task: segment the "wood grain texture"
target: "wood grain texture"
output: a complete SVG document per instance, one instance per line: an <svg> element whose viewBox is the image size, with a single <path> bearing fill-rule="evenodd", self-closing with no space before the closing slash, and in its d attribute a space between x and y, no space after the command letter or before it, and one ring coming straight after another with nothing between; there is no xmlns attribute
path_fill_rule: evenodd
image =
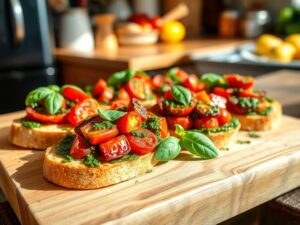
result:
<svg viewBox="0 0 300 225"><path fill-rule="evenodd" d="M219 158L203 161L194 158L183 152L178 159L156 166L152 172L131 180L110 187L88 191L78 191L61 188L47 181L42 174L42 168L43 152L23 150L10 145L7 140L8 124L0 125L0 170L2 175L0 179L1 186L17 214L24 224L98 224L102 223L111 224L212 224L220 222L265 202L300 185L300 126L300 120L285 116L279 128L269 132L261 132L261 138L251 140L251 145L242 145L234 142L230 147L230 151L222 152ZM240 132L236 138L243 140L249 139L246 133ZM7 116L2 115L0 121Z"/></svg>

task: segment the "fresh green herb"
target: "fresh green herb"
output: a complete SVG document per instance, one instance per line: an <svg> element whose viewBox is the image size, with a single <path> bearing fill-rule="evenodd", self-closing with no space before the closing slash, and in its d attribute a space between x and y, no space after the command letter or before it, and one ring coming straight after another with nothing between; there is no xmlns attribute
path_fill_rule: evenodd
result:
<svg viewBox="0 0 300 225"><path fill-rule="evenodd" d="M207 73L202 75L200 81L201 79L201 82L205 83L205 85L211 88L218 86L222 86L226 85L226 80L222 76L212 73Z"/></svg>
<svg viewBox="0 0 300 225"><path fill-rule="evenodd" d="M66 135L63 140L59 142L59 143L56 147L55 149L57 154L61 156L65 156L69 155L70 150L72 146L72 144L74 140L76 135L74 134L68 134L70 135Z"/></svg>
<svg viewBox="0 0 300 225"><path fill-rule="evenodd" d="M105 120L110 121L114 121L118 119L128 113L124 112L123 112L116 110L106 110L98 109L98 112L99 116Z"/></svg>
<svg viewBox="0 0 300 225"><path fill-rule="evenodd" d="M76 103L71 101L67 99L65 99L67 106L71 107L75 106Z"/></svg>
<svg viewBox="0 0 300 225"><path fill-rule="evenodd" d="M141 138L147 137L149 135L148 132L141 131L137 130L135 130L131 132L131 135Z"/></svg>
<svg viewBox="0 0 300 225"><path fill-rule="evenodd" d="M252 142L249 140L237 140L236 143L241 144L249 144Z"/></svg>
<svg viewBox="0 0 300 225"><path fill-rule="evenodd" d="M44 98L45 100L46 96L52 94L53 92L52 90L46 87L40 87L36 89L35 89L30 92L29 93L26 98L25 103L26 106L31 106L33 104L40 103Z"/></svg>
<svg viewBox="0 0 300 225"><path fill-rule="evenodd" d="M60 87L57 85L53 85L55 84L51 85L48 85L48 88L56 92L60 92Z"/></svg>
<svg viewBox="0 0 300 225"><path fill-rule="evenodd" d="M180 103L184 105L188 105L191 101L192 99L192 95L189 89L186 88L179 85L175 85L171 87L171 91L173 95L175 100Z"/></svg>
<svg viewBox="0 0 300 225"><path fill-rule="evenodd" d="M59 109L56 114L60 114L67 113L71 110L70 109L66 109L60 108Z"/></svg>
<svg viewBox="0 0 300 225"><path fill-rule="evenodd" d="M248 132L248 136L252 138L260 138L260 135L255 132L251 131L252 132Z"/></svg>
<svg viewBox="0 0 300 225"><path fill-rule="evenodd" d="M21 121L22 125L25 127L30 129L37 128L41 127L41 123L35 121L31 121L26 118L22 118Z"/></svg>
<svg viewBox="0 0 300 225"><path fill-rule="evenodd" d="M159 117L155 116L153 117L148 117L146 123L145 121L144 125L145 123L144 128L147 128L151 130L158 130L160 129L159 122L160 121Z"/></svg>
<svg viewBox="0 0 300 225"><path fill-rule="evenodd" d="M171 78L172 81L176 83L179 83L184 82L177 76L176 75L179 69L178 67L173 67L175 68L171 68L167 73L167 77Z"/></svg>
<svg viewBox="0 0 300 225"><path fill-rule="evenodd" d="M46 96L45 101L45 106L47 110L50 114L56 114L59 110L61 106L64 99L62 95L56 92L53 92L53 93Z"/></svg>
<svg viewBox="0 0 300 225"><path fill-rule="evenodd" d="M93 130L98 130L109 129L113 127L114 127L114 123L113 125L110 121L104 121L102 122L95 122L93 125Z"/></svg>
<svg viewBox="0 0 300 225"><path fill-rule="evenodd" d="M270 103L271 103L275 100L269 96L265 96L265 99Z"/></svg>
<svg viewBox="0 0 300 225"><path fill-rule="evenodd" d="M74 159L72 156L68 155L66 155L64 159L63 158L62 163L69 163L75 160Z"/></svg>
<svg viewBox="0 0 300 225"><path fill-rule="evenodd" d="M111 162L108 162L113 164L121 162L134 160L138 158L139 156L135 154L128 154L118 159L110 161Z"/></svg>
<svg viewBox="0 0 300 225"><path fill-rule="evenodd" d="M257 98L240 97L239 97L238 99L239 103L238 103L243 109L247 109L247 111L251 111L255 110L258 106L259 102L259 99Z"/></svg>
<svg viewBox="0 0 300 225"><path fill-rule="evenodd" d="M259 115L266 116L272 111L272 107L270 106L265 109L257 113Z"/></svg>
<svg viewBox="0 0 300 225"><path fill-rule="evenodd" d="M159 88L159 93L164 93L169 87L169 85L165 84L164 83L160 89Z"/></svg>
<svg viewBox="0 0 300 225"><path fill-rule="evenodd" d="M207 159L214 158L218 156L218 153L216 148L213 142L206 136L198 132L192 131L185 131L183 127L177 124L176 123L176 128L175 132L181 139L182 146L191 153L202 158Z"/></svg>
<svg viewBox="0 0 300 225"><path fill-rule="evenodd" d="M87 155L87 156L83 161L86 166L91 167L96 167L100 166L100 161L96 159L94 155L90 153L90 154Z"/></svg>
<svg viewBox="0 0 300 225"><path fill-rule="evenodd" d="M166 139L162 140L160 144L158 145L155 153L154 158L159 161L168 161L174 159L179 155L181 151L181 147L179 143L180 140L178 138L171 136Z"/></svg>
<svg viewBox="0 0 300 225"><path fill-rule="evenodd" d="M220 150L225 151L229 151L230 150L229 147L221 147Z"/></svg>
<svg viewBox="0 0 300 225"><path fill-rule="evenodd" d="M158 143L159 143L163 140L161 136L161 134L158 129L157 131L156 129L155 134L157 138Z"/></svg>
<svg viewBox="0 0 300 225"><path fill-rule="evenodd" d="M205 128L193 130L191 131L199 132L205 134L210 134L215 133L222 132L230 130L237 128L240 124L239 120L238 119L233 117L230 122L224 125L217 128Z"/></svg>
<svg viewBox="0 0 300 225"><path fill-rule="evenodd" d="M109 84L107 85L116 86L127 82L136 74L142 74L146 75L147 74L143 72L138 70L128 69L129 70L125 70L118 72L117 72L113 74L109 77L107 83Z"/></svg>

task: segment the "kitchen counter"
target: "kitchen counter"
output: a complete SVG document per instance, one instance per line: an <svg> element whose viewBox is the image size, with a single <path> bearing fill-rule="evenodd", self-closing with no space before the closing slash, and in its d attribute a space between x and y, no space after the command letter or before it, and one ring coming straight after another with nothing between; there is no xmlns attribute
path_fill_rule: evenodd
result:
<svg viewBox="0 0 300 225"><path fill-rule="evenodd" d="M121 46L118 50L106 52L105 51L97 50L90 52L81 52L64 49L56 49L54 52L56 58L60 64L64 83L71 83L80 85L84 85L93 83L100 77L108 77L111 73L128 68L132 69L147 70L154 70L185 64L190 62L189 56L193 54L206 55L220 51L232 50L242 44L249 43L247 40L235 39L199 39L195 40L187 40L180 43L172 44L159 43L154 45L142 46Z"/></svg>

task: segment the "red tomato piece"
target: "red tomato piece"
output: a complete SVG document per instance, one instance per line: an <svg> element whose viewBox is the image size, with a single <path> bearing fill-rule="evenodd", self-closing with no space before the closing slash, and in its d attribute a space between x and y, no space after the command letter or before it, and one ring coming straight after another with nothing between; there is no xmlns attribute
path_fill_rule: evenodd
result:
<svg viewBox="0 0 300 225"><path fill-rule="evenodd" d="M164 95L165 99L173 101L174 99L175 101L175 99L171 90L172 89L167 89L169 90L165 91Z"/></svg>
<svg viewBox="0 0 300 225"><path fill-rule="evenodd" d="M111 101L114 97L114 89L110 87L106 87L103 92L102 92L98 98L98 101L101 102L105 102L107 103Z"/></svg>
<svg viewBox="0 0 300 225"><path fill-rule="evenodd" d="M246 110L243 109L239 106L230 101L228 101L228 107L230 110L231 111L234 113L243 115L246 114Z"/></svg>
<svg viewBox="0 0 300 225"><path fill-rule="evenodd" d="M162 139L164 139L168 137L169 135L168 126L166 118L164 117L157 116L155 113L147 111L149 112L147 112L148 118L150 118L154 117L158 118L158 123L157 121L159 129L158 130L154 130L150 129L149 130L155 133L156 132L158 132L160 135Z"/></svg>
<svg viewBox="0 0 300 225"><path fill-rule="evenodd" d="M129 102L130 98L130 97L128 93L124 87L120 88L120 90L118 91L118 95L117 99L124 100L128 100Z"/></svg>
<svg viewBox="0 0 300 225"><path fill-rule="evenodd" d="M162 21L160 17L158 16L156 16L152 18L151 21L150 21L153 28L154 29L159 29L162 25Z"/></svg>
<svg viewBox="0 0 300 225"><path fill-rule="evenodd" d="M133 132L127 135L127 138L129 142L132 149L132 152L142 155L145 154L152 152L154 150L158 143L156 135L150 131L146 129L140 128L141 129L137 129ZM139 135L135 135L136 132Z"/></svg>
<svg viewBox="0 0 300 225"><path fill-rule="evenodd" d="M199 91L200 86L200 82L197 76L195 75L189 75L188 78L185 79L183 83L183 87L184 86L193 92L195 92Z"/></svg>
<svg viewBox="0 0 300 225"><path fill-rule="evenodd" d="M262 96L258 93L256 93L250 90L239 90L239 97L246 97L255 98L259 98Z"/></svg>
<svg viewBox="0 0 300 225"><path fill-rule="evenodd" d="M189 76L190 75L183 70L182 69L178 69L175 75L180 81L181 79L181 83L185 81Z"/></svg>
<svg viewBox="0 0 300 225"><path fill-rule="evenodd" d="M196 129L209 128L218 128L219 126L218 120L216 118L212 117L202 117L204 118L199 118L195 120L194 121L194 126Z"/></svg>
<svg viewBox="0 0 300 225"><path fill-rule="evenodd" d="M222 126L230 122L231 120L231 115L226 109L220 108L220 114L216 117L220 126Z"/></svg>
<svg viewBox="0 0 300 225"><path fill-rule="evenodd" d="M160 74L158 74L152 77L152 84L153 88L158 89L160 89L164 84L164 77Z"/></svg>
<svg viewBox="0 0 300 225"><path fill-rule="evenodd" d="M126 155L131 151L131 147L125 135L120 135L116 137L115 137L110 140L99 145L100 146L100 150L103 155L104 160L107 161L108 161L120 158Z"/></svg>
<svg viewBox="0 0 300 225"><path fill-rule="evenodd" d="M92 93L93 95L94 96L98 96L104 91L107 86L107 82L103 79L99 79L96 84L95 87L95 88Z"/></svg>
<svg viewBox="0 0 300 225"><path fill-rule="evenodd" d="M241 88L245 89L252 88L254 84L254 80L252 76L243 76L235 74L229 74L224 76L229 86L233 88Z"/></svg>
<svg viewBox="0 0 300 225"><path fill-rule="evenodd" d="M120 118L118 119L116 123L119 130L121 134L127 134L136 129L140 128L142 124L142 119L139 113L138 113L134 111L131 111L129 112Z"/></svg>
<svg viewBox="0 0 300 225"><path fill-rule="evenodd" d="M61 124L65 122L66 122L68 113L56 114L57 115L48 114L43 114L36 111L31 107L27 107L26 110L27 118L30 120L36 121L40 122L44 124Z"/></svg>
<svg viewBox="0 0 300 225"><path fill-rule="evenodd" d="M188 116L184 117L167 117L167 121L169 129L174 130L176 129L175 124L181 125L185 130L190 130L193 125L193 120Z"/></svg>
<svg viewBox="0 0 300 225"><path fill-rule="evenodd" d="M132 98L136 98L140 100L145 100L147 96L146 97L145 88L145 84L144 80L136 77L135 77L129 81L125 86L127 91L128 91L130 97Z"/></svg>
<svg viewBox="0 0 300 225"><path fill-rule="evenodd" d="M121 99L119 100L115 100L110 103L111 107L111 109L117 109L125 107L128 107L130 101L126 100L121 100Z"/></svg>
<svg viewBox="0 0 300 225"><path fill-rule="evenodd" d="M128 106L128 111L134 111L138 113L141 117L143 122L145 122L147 119L147 112L145 108L137 99L133 98L132 98Z"/></svg>
<svg viewBox="0 0 300 225"><path fill-rule="evenodd" d="M76 136L74 140L70 151L70 155L75 158L77 159L81 159L86 157L87 155L91 153L91 149L84 143L84 138L80 137L81 136Z"/></svg>
<svg viewBox="0 0 300 225"><path fill-rule="evenodd" d="M172 115L175 116L186 116L190 114L195 109L196 105L196 101L194 100L192 100L192 101L189 105L185 106L177 105L175 104L167 105L164 101L163 105L164 109Z"/></svg>
<svg viewBox="0 0 300 225"><path fill-rule="evenodd" d="M204 103L208 103L206 104L210 103L211 100L210 97L205 90L201 90L203 91L200 91L194 94L194 97L198 100L202 101Z"/></svg>
<svg viewBox="0 0 300 225"><path fill-rule="evenodd" d="M81 102L77 103L76 105L71 108L70 113L69 113L67 118L70 123L75 126L81 121L96 114L97 114L97 109L100 107L98 102L94 99L89 98L91 99L86 99Z"/></svg>
<svg viewBox="0 0 300 225"><path fill-rule="evenodd" d="M232 89L228 89L217 87L213 89L213 93L216 95L221 96L225 98L229 98L233 93L233 90Z"/></svg>
<svg viewBox="0 0 300 225"><path fill-rule="evenodd" d="M86 99L91 98L90 96L81 89L79 87L71 85L64 85L62 89L62 93L64 97L73 102L75 101L78 102L82 101Z"/></svg>

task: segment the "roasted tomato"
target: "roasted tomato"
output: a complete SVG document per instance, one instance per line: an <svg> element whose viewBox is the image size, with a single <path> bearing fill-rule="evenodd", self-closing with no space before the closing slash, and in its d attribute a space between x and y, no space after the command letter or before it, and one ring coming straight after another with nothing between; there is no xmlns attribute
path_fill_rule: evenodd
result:
<svg viewBox="0 0 300 225"><path fill-rule="evenodd" d="M36 111L31 107L27 107L26 110L27 118L30 120L37 121L46 124L61 124L65 122L66 122L68 113L66 113L51 115L53 114L43 114Z"/></svg>
<svg viewBox="0 0 300 225"><path fill-rule="evenodd" d="M129 102L130 98L130 97L126 89L122 87L118 92L118 94L117 99L124 100L128 100Z"/></svg>
<svg viewBox="0 0 300 225"><path fill-rule="evenodd" d="M132 98L128 106L128 111L134 111L140 114L141 117L143 122L147 120L147 112L143 105L136 99L134 98Z"/></svg>
<svg viewBox="0 0 300 225"><path fill-rule="evenodd" d="M79 87L71 85L64 85L62 88L62 93L64 97L73 102L75 101L78 102L82 101L86 99L91 98L90 96L81 89Z"/></svg>
<svg viewBox="0 0 300 225"><path fill-rule="evenodd" d="M194 97L198 100L202 101L204 103L209 103L211 101L210 97L205 90L201 90L203 91L200 91L194 94Z"/></svg>
<svg viewBox="0 0 300 225"><path fill-rule="evenodd" d="M151 127L148 127L146 128L155 133L157 132L159 133L161 138L164 139L168 137L169 135L168 127L167 122L165 117L160 117L153 113L148 111L147 113L148 117L148 120L146 120L151 122L152 129Z"/></svg>
<svg viewBox="0 0 300 225"><path fill-rule="evenodd" d="M139 77L134 77L125 85L126 89L129 94L130 97L132 98L136 98L140 100L145 100L147 96L146 97L145 88L146 83L145 83L144 79L138 78Z"/></svg>
<svg viewBox="0 0 300 225"><path fill-rule="evenodd" d="M229 100L228 103L228 107L230 111L234 113L243 115L247 113L246 110L245 110L236 104Z"/></svg>
<svg viewBox="0 0 300 225"><path fill-rule="evenodd" d="M201 85L199 80L197 76L195 75L189 75L188 78L185 79L183 83L183 87L184 86L193 92L196 92L200 90L201 87L203 90L203 85Z"/></svg>
<svg viewBox="0 0 300 225"><path fill-rule="evenodd" d="M93 145L99 144L105 142L118 135L119 132L116 125L114 125L107 121L103 121L101 122L93 122L89 123L84 126L82 126L80 130L84 137Z"/></svg>
<svg viewBox="0 0 300 225"><path fill-rule="evenodd" d="M125 107L127 108L129 104L130 101L126 100L118 99L120 100L115 100L110 103L111 107L111 109L119 109Z"/></svg>
<svg viewBox="0 0 300 225"><path fill-rule="evenodd" d="M129 142L133 152L140 155L149 153L153 151L154 150L158 143L156 135L150 131L146 129L141 128L133 131L129 134L128 133L127 138Z"/></svg>
<svg viewBox="0 0 300 225"><path fill-rule="evenodd" d="M255 98L259 98L262 96L258 93L254 92L251 90L239 90L238 94L240 98L241 97L246 97Z"/></svg>
<svg viewBox="0 0 300 225"><path fill-rule="evenodd" d="M219 107L216 105L212 103L211 104L207 104L200 102L199 102L196 107L196 110L197 114L201 116L202 117L215 116L219 114L220 112Z"/></svg>
<svg viewBox="0 0 300 225"><path fill-rule="evenodd" d="M99 95L98 100L99 102L103 102L107 103L111 101L114 97L114 90L113 88L108 86L108 87L105 88L103 92Z"/></svg>
<svg viewBox="0 0 300 225"><path fill-rule="evenodd" d="M164 77L160 74L158 74L152 77L152 84L153 88L158 89L160 89L164 84Z"/></svg>
<svg viewBox="0 0 300 225"><path fill-rule="evenodd" d="M125 135L121 135L116 137L115 137L108 141L101 144L100 145L100 150L103 155L103 159L106 161L108 161L120 158L126 155L131 151L131 147Z"/></svg>
<svg viewBox="0 0 300 225"><path fill-rule="evenodd" d="M229 74L224 76L229 86L233 88L237 88L248 89L253 87L254 81L253 77L251 76L243 76L235 74Z"/></svg>
<svg viewBox="0 0 300 225"><path fill-rule="evenodd" d="M100 95L105 89L107 86L107 82L103 79L99 79L96 84L94 89L92 93L95 97Z"/></svg>
<svg viewBox="0 0 300 225"><path fill-rule="evenodd" d="M90 155L91 151L90 147L85 144L84 140L85 139L79 136L76 136L74 140L70 151L70 155L75 158L80 159L85 158L89 153Z"/></svg>
<svg viewBox="0 0 300 225"><path fill-rule="evenodd" d="M70 123L75 126L81 121L96 114L97 114L97 110L99 107L99 103L94 99L93 99L89 98L91 99L86 99L78 103L74 106L71 109L70 113L69 113L67 118Z"/></svg>
<svg viewBox="0 0 300 225"><path fill-rule="evenodd" d="M120 118L118 119L116 123L119 130L121 134L127 134L136 129L140 128L142 124L142 119L139 113L138 113L134 111L131 111L129 112Z"/></svg>
<svg viewBox="0 0 300 225"><path fill-rule="evenodd" d="M220 126L222 126L230 122L231 120L231 115L226 109L220 108L220 114L216 117Z"/></svg>
<svg viewBox="0 0 300 225"><path fill-rule="evenodd" d="M167 117L167 121L169 129L174 130L176 129L175 124L181 125L185 130L190 130L193 125L193 120L188 116L184 116L186 117Z"/></svg>
<svg viewBox="0 0 300 225"><path fill-rule="evenodd" d="M175 100L172 92L171 89L169 89L165 91L164 94L165 99L173 101L174 100Z"/></svg>
<svg viewBox="0 0 300 225"><path fill-rule="evenodd" d="M194 121L194 126L196 129L209 128L218 128L219 126L218 120L216 118L212 117L202 117L204 118L199 118Z"/></svg>
<svg viewBox="0 0 300 225"><path fill-rule="evenodd" d="M163 106L166 111L167 109L167 112L174 116L186 116L190 114L194 109L196 105L196 101L192 100L189 105L185 106L174 103L176 102L166 103L166 101L163 102Z"/></svg>
<svg viewBox="0 0 300 225"><path fill-rule="evenodd" d="M213 93L216 95L221 96L227 99L228 98L233 94L233 89L228 89L217 87L213 89Z"/></svg>

